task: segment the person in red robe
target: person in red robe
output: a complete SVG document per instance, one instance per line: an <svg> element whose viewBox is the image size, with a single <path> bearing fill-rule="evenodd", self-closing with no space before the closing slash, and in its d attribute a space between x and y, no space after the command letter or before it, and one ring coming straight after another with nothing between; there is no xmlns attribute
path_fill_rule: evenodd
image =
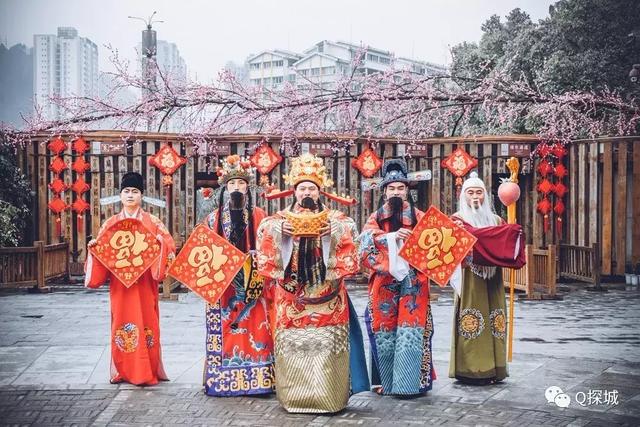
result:
<svg viewBox="0 0 640 427"><path fill-rule="evenodd" d="M436 376L433 365L432 350L433 322L430 303L429 281L426 275L412 267L398 255L400 249L424 213L414 206L409 190L409 182L406 162L402 159L392 159L385 162L382 172L383 178L380 185L384 200L379 209L370 216L359 238L359 253L362 265L369 273L369 295L365 318L371 349L371 366L373 390L380 394L409 396L423 394L432 388L432 383Z"/></svg>
<svg viewBox="0 0 640 427"><path fill-rule="evenodd" d="M128 288L88 251L85 267L85 287L97 289L109 280L109 285L111 308L111 383L127 382L136 385L155 385L161 380L168 380L162 362L160 342L159 309L159 283L164 279L167 266L175 257L175 242L162 222L156 217L142 210L141 203L144 189L142 176L138 173L130 172L122 176L120 197L122 205L121 212L107 219L102 226L96 239L89 241L88 248L96 245L98 237L116 223L127 218L137 218L157 238L161 248L160 256L140 277L135 283Z"/></svg>
<svg viewBox="0 0 640 427"><path fill-rule="evenodd" d="M272 393L275 385L273 363L273 344L269 324L267 303L263 294L265 278L258 274L254 260L257 229L267 213L253 205L249 185L255 172L248 161L235 154L224 159L218 173L222 185L217 209L205 217L204 224L243 252L252 254L216 304L206 304L206 352L204 374L205 394L212 396L234 396Z"/></svg>

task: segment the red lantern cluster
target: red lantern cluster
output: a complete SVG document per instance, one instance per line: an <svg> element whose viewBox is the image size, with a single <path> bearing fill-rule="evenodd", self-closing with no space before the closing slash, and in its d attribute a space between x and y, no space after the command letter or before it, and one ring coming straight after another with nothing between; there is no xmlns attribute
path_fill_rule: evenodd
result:
<svg viewBox="0 0 640 427"><path fill-rule="evenodd" d="M66 149L67 145L63 139L59 136L49 141L47 147L53 154L53 158L48 168L53 172L53 178L49 186L54 196L49 200L48 207L56 216L56 233L59 237L61 234L61 213L68 208L61 196L61 193L67 189L67 186L61 178L62 174L68 167L61 155Z"/></svg>
<svg viewBox="0 0 640 427"><path fill-rule="evenodd" d="M74 141L72 147L77 156L72 165L72 169L76 174L76 180L71 187L71 190L76 194L74 202L70 206L73 211L77 214L77 225L78 229L81 229L83 225L84 212L90 208L90 204L84 199L83 193L87 192L90 188L90 185L85 182L84 176L86 171L90 170L90 164L85 159L85 154L88 150L89 146L85 140L81 137Z"/></svg>
<svg viewBox="0 0 640 427"><path fill-rule="evenodd" d="M563 163L564 158L567 153L566 147L559 143L556 143L552 148L551 152L555 159L554 173L555 181L554 188L555 200L554 211L556 215L556 233L561 240L563 227L562 228L563 215L565 211L565 205L563 201L564 195L568 192L568 188L564 185L564 179L568 173L566 168Z"/></svg>
<svg viewBox="0 0 640 427"><path fill-rule="evenodd" d="M549 216L553 210L556 215L555 225L557 237L562 238L562 224L565 208L563 197L567 194L568 190L564 183L564 179L568 173L566 168L562 162L567 153L566 149L562 144L558 143L551 145L543 143L536 150L536 154L541 160L537 167L537 171L540 177L536 189L540 194L540 198L537 204L537 209L539 213L543 215L544 233L548 232L550 228L550 223Z"/></svg>

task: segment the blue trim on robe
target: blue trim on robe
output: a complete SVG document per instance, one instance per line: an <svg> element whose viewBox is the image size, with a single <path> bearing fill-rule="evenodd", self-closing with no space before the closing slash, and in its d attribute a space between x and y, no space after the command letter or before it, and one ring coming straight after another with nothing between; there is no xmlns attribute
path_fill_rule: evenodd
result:
<svg viewBox="0 0 640 427"><path fill-rule="evenodd" d="M363 337L356 311L349 297L347 295L349 310L349 332L350 352L349 356L350 360L351 394L356 394L370 389L369 379L367 373L367 368L364 348Z"/></svg>

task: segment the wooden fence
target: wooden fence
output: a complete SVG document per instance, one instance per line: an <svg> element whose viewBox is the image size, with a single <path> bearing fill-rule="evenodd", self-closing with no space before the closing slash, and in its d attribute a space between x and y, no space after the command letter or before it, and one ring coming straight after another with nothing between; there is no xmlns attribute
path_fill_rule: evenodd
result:
<svg viewBox="0 0 640 427"><path fill-rule="evenodd" d="M34 247L0 248L0 284L1 288L18 287L35 287L39 289L45 289L47 280L69 277L69 247L68 242L46 245L41 241L36 241Z"/></svg>
<svg viewBox="0 0 640 427"><path fill-rule="evenodd" d="M514 289L524 291L527 297L532 299L547 298L552 298L556 296L556 245L551 245L546 249L536 249L530 244L525 247L527 262L525 266L518 270L503 268L503 281L506 288L510 287L510 276L512 271L515 271L515 276Z"/></svg>
<svg viewBox="0 0 640 427"><path fill-rule="evenodd" d="M596 284L600 282L600 262L599 260L600 252L598 244L594 243L591 247L584 247L572 245L567 245L563 244L559 245L559 260L558 264L559 268L559 277L574 280L582 281Z"/></svg>
<svg viewBox="0 0 640 427"><path fill-rule="evenodd" d="M565 180L569 192L564 198L566 209L562 222L563 234L562 239L552 231L544 233L542 216L536 212L538 175L536 169L539 162L530 160L528 155L538 143L536 137L529 135L510 135L461 138L435 138L417 141L413 144L389 139L371 140L355 139L349 148L334 152L328 139L300 136L302 151L310 151L322 157L335 182L334 190L339 194L347 194L360 201L356 206L342 209L361 226L378 205L380 192L360 190L361 176L351 165L351 160L371 144L381 158L408 155L409 170L431 169L433 179L418 184L411 189L418 206L425 210L431 203L448 215L457 209L455 178L441 166L442 162L456 147L461 147L478 159L477 171L494 197L496 211L506 217L506 212L497 199L498 178L509 176L504 163L512 155L519 157L523 168L520 178L521 196L517 209L518 222L523 225L527 241L537 249L562 244L592 248L594 242L600 242L601 273L605 275L625 273L625 266L640 263L640 214L640 190L640 181L640 138L613 138L571 143L565 163L570 174ZM180 135L161 133L138 133L123 141L121 131L95 131L82 136L93 146L85 156L92 168L83 175L92 188L84 195L91 207L79 228L74 212L66 211L61 215L62 235L56 236L55 216L46 206L52 195L48 187L53 175L48 169L52 155L46 148L49 135L37 136L19 152L19 160L36 193L36 215L33 226L33 239L51 243L68 240L73 270L78 270L86 255L86 244L91 236L95 236L102 222L119 210L118 205L100 206L99 198L118 194L119 179L126 171L138 171L144 176L147 196L163 199L165 194L159 171L148 164L148 158L159 150L162 144L169 143L182 155L188 157L188 163L176 172L170 202L173 209L146 208L166 223L179 246L183 243L196 223L199 187L216 187L215 167L219 156L238 153L248 155L263 136L259 135L237 135L211 136L211 142L204 152L196 152L195 147ZM270 181L280 188L284 188L282 176L289 168L291 155L269 174ZM270 213L285 206L285 200L267 201L258 197L258 204ZM74 171L66 170L62 175L66 184L71 185L78 177ZM71 164L78 156L69 148L63 153L66 164ZM275 151L280 151L281 140L270 136L269 143ZM65 190L63 197L68 205L76 196ZM72 135L62 135L66 142L74 140ZM555 213L550 213L550 223L555 224Z"/></svg>

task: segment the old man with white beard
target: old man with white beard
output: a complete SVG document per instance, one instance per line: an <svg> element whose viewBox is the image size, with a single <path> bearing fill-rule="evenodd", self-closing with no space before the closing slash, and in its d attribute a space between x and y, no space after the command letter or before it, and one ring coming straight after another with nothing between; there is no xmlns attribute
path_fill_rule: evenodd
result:
<svg viewBox="0 0 640 427"><path fill-rule="evenodd" d="M454 323L452 340L449 377L471 384L491 384L502 380L508 376L506 360L506 302L501 267L474 264L474 258L470 256L465 259L462 266L451 279L451 284L456 290L454 305ZM478 178L477 173L473 172L463 184L459 200L459 210L451 218L459 225L480 230L500 225L505 222L494 213L491 201L482 180ZM505 248L495 247L495 251L501 251Z"/></svg>

